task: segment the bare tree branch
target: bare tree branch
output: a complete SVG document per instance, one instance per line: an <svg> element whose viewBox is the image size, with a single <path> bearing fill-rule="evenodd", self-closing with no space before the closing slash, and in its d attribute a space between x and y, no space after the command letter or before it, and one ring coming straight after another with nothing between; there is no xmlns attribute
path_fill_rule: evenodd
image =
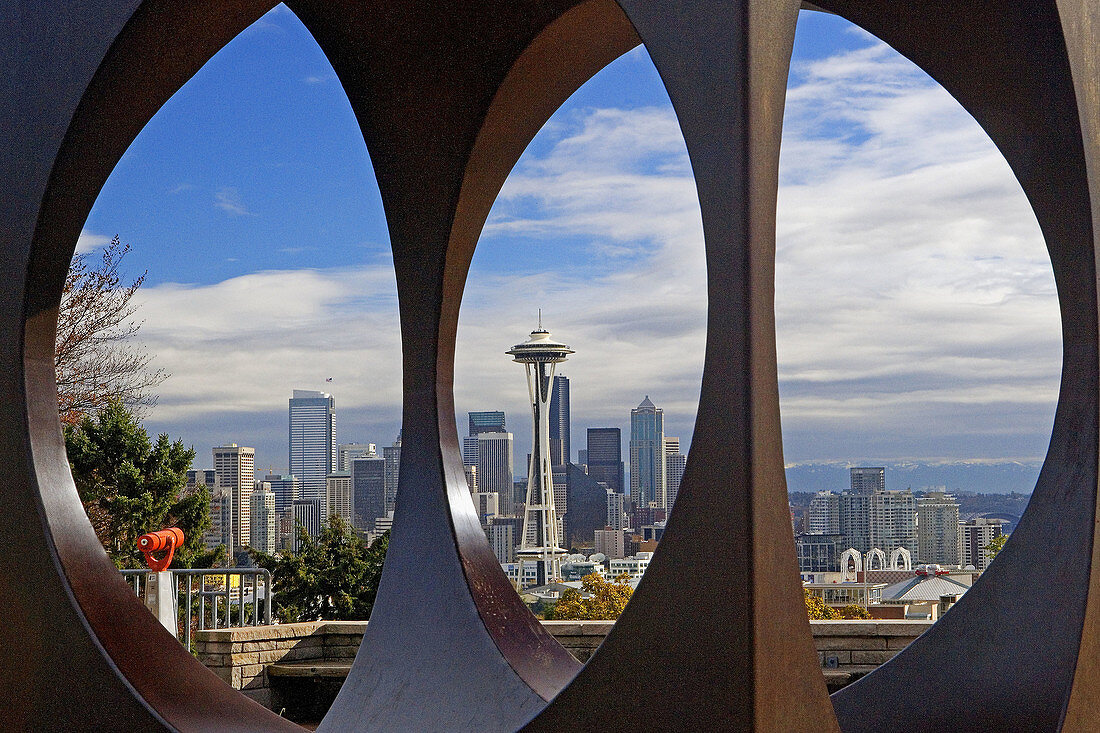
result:
<svg viewBox="0 0 1100 733"><path fill-rule="evenodd" d="M150 392L169 376L164 370L150 368L151 355L134 339L142 323L132 319L138 307L130 301L145 280L145 272L127 285L117 271L130 246L121 244L117 235L102 252L100 261L94 268L87 253L74 255L65 284L59 311L55 355L59 415L64 425L75 425L84 416L92 413L112 399L121 400L129 409L138 411L156 404L157 396Z"/></svg>

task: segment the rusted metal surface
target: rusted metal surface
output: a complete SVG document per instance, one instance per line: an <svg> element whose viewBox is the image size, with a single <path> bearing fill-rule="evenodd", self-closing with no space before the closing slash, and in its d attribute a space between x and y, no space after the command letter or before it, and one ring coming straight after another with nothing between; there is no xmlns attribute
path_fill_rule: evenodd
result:
<svg viewBox="0 0 1100 733"><path fill-rule="evenodd" d="M799 591L783 478L773 320L775 194L784 93L798 0L344 0L289 1L336 68L365 136L389 221L400 300L404 374L403 452L397 513L382 585L362 650L323 730L533 730L589 728L816 730L945 729L1093 730L1100 727L1100 575L1097 571L1098 352L1095 214L1099 120L1095 2L814 0L883 38L943 84L988 132L1018 176L1047 239L1062 304L1064 371L1051 447L1028 512L998 561L945 619L882 668L835 696L835 716L817 665ZM484 220L506 176L538 129L575 89L639 40L645 42L679 117L697 184L708 260L708 339L695 437L673 516L633 603L583 670L529 615L499 569L470 505L461 466L452 391L455 332L468 267ZM216 51L275 4L269 0L9 2L1 29L7 89L0 97L0 170L5 190L0 225L0 452L7 470L0 494L0 686L6 702L5 729L276 730L293 727L237 694L187 655L143 609L102 552L80 506L67 466L57 419L52 357L56 310L69 257L98 189L145 122ZM737 560L719 569L697 561L717 543ZM1064 589L1056 598L1027 591L1054 577Z"/></svg>
<svg viewBox="0 0 1100 733"><path fill-rule="evenodd" d="M1096 665L1097 622L1085 620L1096 615L1094 539L1097 498L1097 323L1096 238L1091 201L1100 200L1088 175L1097 158L1095 38L1065 36L1063 24L1080 29L1096 18L1097 3L1011 2L964 2L909 4L903 11L895 4L871 4L847 0L820 0L819 5L852 20L885 40L936 79L972 114L1006 158L1026 194L1045 237L1061 302L1063 371L1050 448L1026 513L1006 547L982 578L938 624L887 665L834 697L844 730L867 731L904 725L908 729L1058 730L1070 698L1095 699L1098 680ZM1097 729L1099 711L1094 703L1089 709L1075 708L1076 729ZM933 691L934 705L912 693L917 688ZM1060 590L1055 596L1044 591L1053 579ZM1079 110L1091 123L1083 128Z"/></svg>

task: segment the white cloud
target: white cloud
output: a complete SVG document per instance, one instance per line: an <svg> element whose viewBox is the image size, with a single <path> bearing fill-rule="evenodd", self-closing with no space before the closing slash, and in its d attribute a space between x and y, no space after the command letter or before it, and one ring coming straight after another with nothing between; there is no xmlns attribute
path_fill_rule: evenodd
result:
<svg viewBox="0 0 1100 733"><path fill-rule="evenodd" d="M796 68L788 98L779 196L776 301L780 379L787 459L797 461L867 455L903 458L1033 457L1042 453L1049 432L1060 364L1059 321L1051 271L1034 217L1004 161L983 133L949 96L885 46L878 44ZM462 305L456 361L456 410L506 408L521 457L529 439L525 379L504 352L532 329L539 306L546 326L578 352L561 370L571 377L575 439L582 440L584 426L627 425L629 411L648 393L666 412L670 433L689 439L698 395L705 337L706 275L700 216L690 167L675 117L667 108L581 110L558 116L547 125L537 155L526 156L509 178L488 221ZM197 420L213 403L251 414L282 412L290 389L333 379L340 406L398 417L400 408L400 354L392 266L388 263L354 270L261 272L209 286L166 285L143 292L144 339L173 377L162 386L157 420ZM221 190L218 205L231 213L247 213L234 189ZM390 435L343 436L388 442Z"/></svg>
<svg viewBox="0 0 1100 733"><path fill-rule="evenodd" d="M231 187L224 187L217 192L215 196L215 207L219 208L231 214L239 216L250 216L254 215L242 202L238 189Z"/></svg>
<svg viewBox="0 0 1100 733"><path fill-rule="evenodd" d="M392 268L376 267L327 271L264 271L205 286L169 284L142 289L140 313L145 320L141 335L151 352L157 355L156 364L173 374L159 389L158 421L188 420L212 409L244 413L281 410L292 388L321 383L333 376L335 385L357 385L341 392L341 406L351 408L366 406L380 410L400 410L400 357L395 288Z"/></svg>
<svg viewBox="0 0 1100 733"><path fill-rule="evenodd" d="M112 239L110 236L94 233L84 228L79 235L76 246L76 253L81 254L89 253L94 251L109 244Z"/></svg>
<svg viewBox="0 0 1100 733"><path fill-rule="evenodd" d="M876 440L867 428L906 438L905 446L852 445L851 451L914 457L941 455L932 438L959 436L958 455L990 448L966 443L966 435L1007 434L1002 455L1041 455L1049 432L1060 364L1059 320L1051 270L1034 217L1008 166L982 131L947 93L881 43L797 68L788 97L778 216L776 310L784 429L794 437L813 431L851 434L853 442ZM555 330L578 349L566 371L574 378L574 393L589 388L592 404L615 406L618 425L646 391L670 413L681 410L679 432L693 415L703 348L705 270L697 202L676 120L668 109L597 110L549 129L561 137L546 156L517 166L486 229L486 236L589 237L594 259L613 243L627 262L608 275L591 266L585 278L553 259L556 275L471 284L472 314L464 311L461 349L458 378L473 380L469 395L459 390L458 403L472 404L508 375L502 367L477 359L505 331L514 333L531 319L513 318L490 325L483 321L490 296L498 313L516 314L552 302ZM797 437L786 446L794 460L833 458L815 454L814 442ZM523 384L515 384L513 398L521 401Z"/></svg>
<svg viewBox="0 0 1100 733"><path fill-rule="evenodd" d="M785 425L829 421L839 430L871 428L913 436L999 432L1023 434L1036 455L1042 452L1052 419L1060 362L1059 316L1051 269L1035 219L1007 164L973 120L945 92L881 44L806 66L789 96L778 216L777 295L780 373ZM818 140L840 122L853 132L845 136L833 134L819 151ZM1020 443L1008 444L1005 455L1014 455ZM797 454L796 459L829 457Z"/></svg>

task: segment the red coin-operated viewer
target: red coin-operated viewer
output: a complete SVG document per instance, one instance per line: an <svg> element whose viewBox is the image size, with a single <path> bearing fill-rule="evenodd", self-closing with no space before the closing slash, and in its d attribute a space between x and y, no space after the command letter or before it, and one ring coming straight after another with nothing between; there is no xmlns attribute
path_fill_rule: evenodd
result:
<svg viewBox="0 0 1100 733"><path fill-rule="evenodd" d="M182 530L176 527L172 527L144 534L137 539L137 547L143 554L146 562L150 569L156 572L167 570L173 557L175 549L183 544L184 536ZM164 556L158 560L154 557L153 552L167 551Z"/></svg>
<svg viewBox="0 0 1100 733"><path fill-rule="evenodd" d="M146 575L144 593L145 605L171 634L178 638L177 615L177 592L176 583L172 572L168 570L176 548L184 543L183 531L175 526L161 530L147 533L139 537L136 544L142 553L151 572ZM154 553L164 552L160 559L155 558Z"/></svg>

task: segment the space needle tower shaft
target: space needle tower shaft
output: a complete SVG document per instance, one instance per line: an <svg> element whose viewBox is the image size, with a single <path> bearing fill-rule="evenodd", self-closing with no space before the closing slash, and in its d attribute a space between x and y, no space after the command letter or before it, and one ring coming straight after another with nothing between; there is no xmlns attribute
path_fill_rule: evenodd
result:
<svg viewBox="0 0 1100 733"><path fill-rule="evenodd" d="M516 555L520 562L535 562L537 569L537 584L542 585L560 578L560 562L566 552L560 545L559 524L555 509L549 438L549 405L556 363L565 361L574 351L564 344L551 340L550 333L541 327L541 316L538 328L530 333L530 339L506 352L514 357L514 361L525 365L533 418L533 441L528 480L522 539Z"/></svg>

